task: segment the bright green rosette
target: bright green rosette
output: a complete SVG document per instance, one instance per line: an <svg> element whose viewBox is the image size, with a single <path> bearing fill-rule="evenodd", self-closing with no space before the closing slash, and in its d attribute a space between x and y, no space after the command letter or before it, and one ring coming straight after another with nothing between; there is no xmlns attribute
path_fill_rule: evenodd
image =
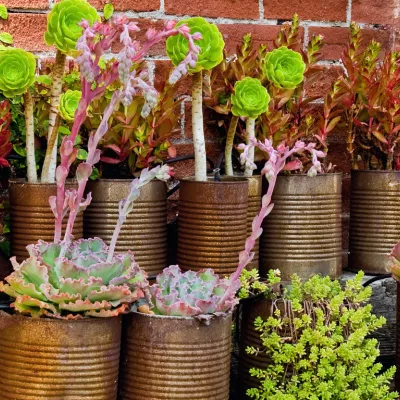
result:
<svg viewBox="0 0 400 400"><path fill-rule="evenodd" d="M223 58L224 41L221 33L218 29L217 26L208 22L204 18L198 17L181 20L176 26L178 27L184 24L188 26L191 34L199 32L202 36L202 40L196 40L195 42L200 48L200 53L199 53L195 68L188 69L190 73L195 73L204 70L210 70L222 62ZM188 50L188 40L182 35L168 37L166 45L167 54L175 66L179 65L186 57Z"/></svg>
<svg viewBox="0 0 400 400"><path fill-rule="evenodd" d="M67 122L71 122L74 120L74 116L79 104L80 98L81 100L82 95L81 91L75 90L68 90L63 94L62 94L60 98L59 113L62 118Z"/></svg>
<svg viewBox="0 0 400 400"><path fill-rule="evenodd" d="M265 72L267 77L275 86L287 89L295 89L303 80L306 67L301 54L290 49L284 46L276 49L271 52L267 53L265 60Z"/></svg>

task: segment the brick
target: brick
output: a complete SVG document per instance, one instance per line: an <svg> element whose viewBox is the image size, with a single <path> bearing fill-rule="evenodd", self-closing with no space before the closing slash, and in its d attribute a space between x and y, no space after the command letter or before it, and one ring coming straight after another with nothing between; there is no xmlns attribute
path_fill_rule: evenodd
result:
<svg viewBox="0 0 400 400"><path fill-rule="evenodd" d="M348 28L330 27L309 27L309 37L320 34L324 37L325 45L322 49L322 55L324 60L338 60L342 57L343 52L347 45L349 40L349 32ZM363 39L363 45L364 47L373 39L381 43L383 50L389 50L390 44L390 30L386 29L362 29Z"/></svg>
<svg viewBox="0 0 400 400"><path fill-rule="evenodd" d="M289 1L273 0L264 0L264 17L266 18L290 20L296 12L301 20L337 21L346 21L346 16L347 0L337 0L333 3L325 0L293 0Z"/></svg>
<svg viewBox="0 0 400 400"><path fill-rule="evenodd" d="M160 10L160 0L113 0L112 3L116 11L134 11L139 12ZM106 2L105 0L89 0L90 5L91 4L99 10L103 9Z"/></svg>
<svg viewBox="0 0 400 400"><path fill-rule="evenodd" d="M368 23L373 24L391 24L395 23L395 11L398 6L398 0L353 0L352 5L352 20L358 22Z"/></svg>
<svg viewBox="0 0 400 400"><path fill-rule="evenodd" d="M336 142L328 144L328 153L326 161L328 164L331 163L336 166L335 171L337 172L350 173L351 166L350 162L350 158L347 149L347 144L344 140L340 143Z"/></svg>
<svg viewBox="0 0 400 400"><path fill-rule="evenodd" d="M320 66L321 70L320 77L311 86L307 88L307 94L310 96L319 96L323 97L324 95L328 93L332 85L338 78L342 73L342 68L337 66L333 66L329 67Z"/></svg>
<svg viewBox="0 0 400 400"><path fill-rule="evenodd" d="M258 0L204 0L198 1L176 0L165 0L165 10L167 14L184 15L196 16L200 15L204 17L241 19L259 19L259 4Z"/></svg>
<svg viewBox="0 0 400 400"><path fill-rule="evenodd" d="M15 47L19 47L29 51L51 51L55 48L47 46L44 40L44 33L47 27L47 17L43 14L28 14L16 13L14 14L10 14L8 20L4 21L0 21L0 30L5 31L12 34L14 38L14 43Z"/></svg>
<svg viewBox="0 0 400 400"><path fill-rule="evenodd" d="M237 45L241 45L243 36L251 32L255 45L264 44L269 45L269 49L273 47L273 42L276 38L277 35L280 30L279 26L260 25L250 24L219 24L218 26L223 35L225 41L228 54L232 54L236 52Z"/></svg>
<svg viewBox="0 0 400 400"><path fill-rule="evenodd" d="M49 8L49 1L47 0L2 0L2 4L4 4L7 8L18 9L33 9L44 10Z"/></svg>

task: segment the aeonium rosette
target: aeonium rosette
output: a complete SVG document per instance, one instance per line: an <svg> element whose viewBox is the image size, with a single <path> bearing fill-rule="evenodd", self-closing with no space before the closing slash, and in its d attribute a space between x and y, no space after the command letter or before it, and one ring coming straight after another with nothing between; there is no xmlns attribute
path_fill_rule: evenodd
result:
<svg viewBox="0 0 400 400"><path fill-rule="evenodd" d="M303 80L306 67L301 54L290 49L284 46L282 46L268 53L265 58L265 62L264 66L266 75L269 81L271 81L275 86L287 89L295 89Z"/></svg>
<svg viewBox="0 0 400 400"><path fill-rule="evenodd" d="M80 100L82 96L82 92L78 90L72 90L68 89L65 93L62 94L60 98L59 111L60 116L67 122L72 122Z"/></svg>

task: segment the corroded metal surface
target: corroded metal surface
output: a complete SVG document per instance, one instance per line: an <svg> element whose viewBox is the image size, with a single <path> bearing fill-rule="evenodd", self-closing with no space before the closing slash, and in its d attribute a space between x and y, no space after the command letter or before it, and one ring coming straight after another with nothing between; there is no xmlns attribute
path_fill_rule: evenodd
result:
<svg viewBox="0 0 400 400"><path fill-rule="evenodd" d="M123 358L121 366L120 393L121 400L141 400L145 399L158 400L229 400L229 387L230 365L232 318L230 314L225 316L214 317L208 325L194 318L153 316L136 313L125 316L123 339Z"/></svg>
<svg viewBox="0 0 400 400"><path fill-rule="evenodd" d="M36 242L40 239L51 242L54 240L54 216L49 204L49 196L56 196L56 184L30 184L24 181L11 181L9 192L10 198L11 250L11 254L16 256L18 261L20 262L28 257L26 246ZM83 217L81 212L77 218L74 227L73 233L75 238L78 239L82 237L83 229ZM67 188L77 187L71 183L67 183ZM63 232L67 221L65 217L63 227Z"/></svg>
<svg viewBox="0 0 400 400"><path fill-rule="evenodd" d="M8 400L116 400L121 338L121 318L97 318L75 321L54 320L42 318L34 319L29 317L13 316L0 311L0 399Z"/></svg>
<svg viewBox="0 0 400 400"><path fill-rule="evenodd" d="M396 312L397 317L396 320L396 371L395 380L396 390L400 392L400 283L398 280L397 283L397 291Z"/></svg>
<svg viewBox="0 0 400 400"><path fill-rule="evenodd" d="M262 186L262 175L248 177L249 183L248 199L247 224L247 237L251 236L252 230L252 223L255 217L260 211L261 206ZM251 263L247 267L247 269L259 268L259 239L258 239L253 249L254 253L254 257Z"/></svg>
<svg viewBox="0 0 400 400"><path fill-rule="evenodd" d="M199 182L189 179L181 180L179 202L178 243L178 264L184 270L192 270L196 271L205 268L213 268L215 272L222 275L229 274L236 270L238 262L238 255L243 250L247 232L248 181L246 178L228 177L219 182L215 182L210 179L208 182Z"/></svg>
<svg viewBox="0 0 400 400"><path fill-rule="evenodd" d="M297 273L301 278L306 279L317 272L334 278L340 275L342 262L341 254L342 248L341 208L342 174L325 174L312 177L305 175L279 175L273 197L274 209L264 221L263 226L263 232L260 242L260 271L262 276L266 276L268 269L280 269L283 280L289 280L292 273Z"/></svg>
<svg viewBox="0 0 400 400"><path fill-rule="evenodd" d="M116 252L125 252L129 250L134 252L136 262L150 275L159 274L167 265L167 191L166 184L161 181L154 180L141 189L140 197L135 201L133 210L129 215L126 222L123 226L116 247ZM105 180L87 183L87 192L92 192L92 200L91 204L84 213L84 234L85 238L100 237L109 245L118 217L118 203L129 194L131 180Z"/></svg>
<svg viewBox="0 0 400 400"><path fill-rule="evenodd" d="M400 239L400 171L352 171L351 178L351 200L349 258L349 267L353 270L363 270L368 273L385 274L389 265L388 255L393 247Z"/></svg>

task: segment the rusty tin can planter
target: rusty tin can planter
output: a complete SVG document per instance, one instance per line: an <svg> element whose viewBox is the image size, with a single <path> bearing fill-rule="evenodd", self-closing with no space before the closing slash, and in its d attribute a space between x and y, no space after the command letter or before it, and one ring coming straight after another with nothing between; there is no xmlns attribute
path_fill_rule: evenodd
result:
<svg viewBox="0 0 400 400"><path fill-rule="evenodd" d="M71 321L40 318L36 319L28 317L12 315L0 311L0 399L5 400L51 400L80 400L84 399L97 400L116 400L120 353L121 335L121 317L84 319Z"/></svg>
<svg viewBox="0 0 400 400"><path fill-rule="evenodd" d="M163 181L154 180L141 189L140 197L135 201L134 210L128 217L126 222L123 226L116 247L116 252L126 252L130 250L134 252L136 262L150 275L155 275L161 272L167 265L167 187ZM86 192L92 192L92 200L91 204L84 213L84 238L100 237L109 245L118 217L118 203L129 194L131 180L113 180L103 179L95 182L88 182Z"/></svg>
<svg viewBox="0 0 400 400"><path fill-rule="evenodd" d="M120 400L141 400L145 399L158 400L229 400L229 394L232 319L232 315L215 316L209 320L209 324L196 318L158 316L136 313L125 316L123 335L123 357L121 365L120 394Z"/></svg>
<svg viewBox="0 0 400 400"><path fill-rule="evenodd" d="M342 264L342 234L341 213L342 173L330 173L309 177L303 174L295 175L279 175L273 196L274 208L270 215L263 221L263 232L260 242L260 271L262 276L266 276L269 269L280 269L283 281L288 281L294 272L305 280L317 273L335 278L341 274Z"/></svg>
<svg viewBox="0 0 400 400"><path fill-rule="evenodd" d="M261 208L262 186L262 175L248 177L249 183L248 200L248 204L247 219L248 217L247 226L247 237L251 236L252 230L252 223L255 217L259 213ZM247 267L247 269L259 268L259 239L258 239L253 249L254 253L254 257L251 263Z"/></svg>
<svg viewBox="0 0 400 400"><path fill-rule="evenodd" d="M239 253L244 249L244 243L247 236L247 215L249 182L247 178L231 177L222 177L222 182L214 182L211 177L207 182L198 182L192 179L185 179L181 181L179 200L178 245L178 263L181 269L197 271L206 268L213 268L215 272L221 275L228 275L235 271L237 267Z"/></svg>
<svg viewBox="0 0 400 400"><path fill-rule="evenodd" d="M40 239L49 242L53 242L54 238L54 216L49 204L49 196L56 196L56 184L34 184L28 183L24 180L16 180L10 182L9 194L10 198L10 214L11 236L11 254L16 256L18 262L21 262L29 256L25 246L35 243ZM75 240L83 237L83 218L81 212L76 219L73 232ZM70 182L66 185L67 188L77 187L76 183ZM64 218L63 232L67 222Z"/></svg>
<svg viewBox="0 0 400 400"><path fill-rule="evenodd" d="M351 171L351 196L349 258L349 267L353 270L362 270L367 273L380 274L388 274L389 262L388 255L393 247L400 239L400 171Z"/></svg>
<svg viewBox="0 0 400 400"><path fill-rule="evenodd" d="M396 311L396 369L395 382L396 390L400 392L400 281L396 280L397 284L397 290Z"/></svg>

